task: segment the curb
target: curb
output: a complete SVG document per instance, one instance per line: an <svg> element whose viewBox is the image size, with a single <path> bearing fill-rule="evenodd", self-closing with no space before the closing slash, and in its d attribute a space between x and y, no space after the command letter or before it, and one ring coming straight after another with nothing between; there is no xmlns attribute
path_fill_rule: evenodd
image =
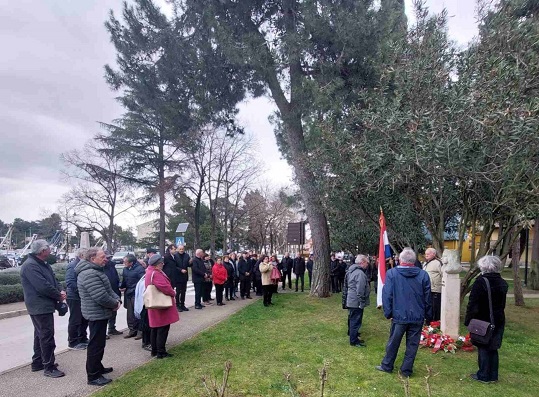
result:
<svg viewBox="0 0 539 397"><path fill-rule="evenodd" d="M20 309L22 310L18 310L0 313L0 320L15 317L25 315L29 314L28 313L27 309Z"/></svg>

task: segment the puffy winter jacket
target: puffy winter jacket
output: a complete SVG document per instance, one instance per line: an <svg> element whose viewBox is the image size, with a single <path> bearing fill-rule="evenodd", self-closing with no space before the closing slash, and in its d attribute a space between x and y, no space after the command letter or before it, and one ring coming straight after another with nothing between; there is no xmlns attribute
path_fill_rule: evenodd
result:
<svg viewBox="0 0 539 397"><path fill-rule="evenodd" d="M395 323L404 324L411 324L409 323L421 324L426 320L430 322L432 315L431 286L427 272L416 267L403 266L399 266L389 270L386 275L385 285L383 287L382 298L384 314L387 319L392 318Z"/></svg>
<svg viewBox="0 0 539 397"><path fill-rule="evenodd" d="M104 268L86 260L82 260L75 268L77 275L77 281L81 303L82 314L86 320L93 321L107 319L111 317L114 308L116 308L120 298L112 289L109 279L105 273Z"/></svg>

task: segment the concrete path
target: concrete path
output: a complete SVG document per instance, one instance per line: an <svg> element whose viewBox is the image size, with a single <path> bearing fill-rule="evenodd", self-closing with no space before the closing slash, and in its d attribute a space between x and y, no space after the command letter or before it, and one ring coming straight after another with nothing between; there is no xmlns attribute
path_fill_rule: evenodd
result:
<svg viewBox="0 0 539 397"><path fill-rule="evenodd" d="M86 396L98 389L96 387L87 385L85 367L86 351L61 350L57 347L56 361L66 374L63 378L53 379L43 376L43 371L32 373L30 369L29 363L32 352L32 342L28 338L32 331L31 321L28 316L20 316L22 320L26 322L29 330L20 335L20 339L28 345L30 351L26 358L26 364L0 373L0 397L33 397L43 395L50 397L63 397ZM171 326L167 346L169 348L191 338L200 332L218 323L248 305L259 300L255 299L226 302L225 306L210 305L200 311L193 308L188 312L180 313L180 321ZM114 368L114 372L106 375L114 380L127 372L151 360L150 352L141 349L141 342L133 339L125 339L121 336L113 336L107 343L103 364ZM0 320L1 334L8 333L12 335L18 331L11 330L5 322L13 319ZM2 356L1 362L6 361L6 354L17 349L13 346L3 345L0 349ZM125 310L120 312L118 324L125 324ZM65 338L60 336L57 328L56 341L58 347ZM58 316L56 324L58 329Z"/></svg>

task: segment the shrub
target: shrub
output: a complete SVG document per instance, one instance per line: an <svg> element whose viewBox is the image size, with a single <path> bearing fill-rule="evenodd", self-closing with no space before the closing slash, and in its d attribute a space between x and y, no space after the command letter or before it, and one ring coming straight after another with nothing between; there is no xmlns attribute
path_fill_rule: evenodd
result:
<svg viewBox="0 0 539 397"><path fill-rule="evenodd" d="M24 301L23 289L21 284L17 284L13 285L4 285L0 286L0 304L14 303Z"/></svg>
<svg viewBox="0 0 539 397"><path fill-rule="evenodd" d="M19 273L15 273L11 272L12 273L6 273L2 272L1 274L0 272L0 285L8 285L21 284L21 278Z"/></svg>

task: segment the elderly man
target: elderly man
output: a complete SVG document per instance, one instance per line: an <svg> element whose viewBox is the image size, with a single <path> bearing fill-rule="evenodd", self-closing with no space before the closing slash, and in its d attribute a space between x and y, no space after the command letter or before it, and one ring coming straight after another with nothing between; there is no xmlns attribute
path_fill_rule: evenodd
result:
<svg viewBox="0 0 539 397"><path fill-rule="evenodd" d="M82 315L80 298L77 285L77 277L75 273L75 268L84 257L87 251L87 248L80 248L77 252L77 257L75 258L68 264L65 277L67 293L67 303L69 308L68 339L68 348L74 350L86 350L88 341L87 334L88 321Z"/></svg>
<svg viewBox="0 0 539 397"><path fill-rule="evenodd" d="M437 251L433 248L428 248L425 252L426 261L423 266L423 268L429 275L431 286L432 306L433 308L432 321L439 321L441 316L441 302L442 280L443 276L442 263L437 256Z"/></svg>
<svg viewBox="0 0 539 397"><path fill-rule="evenodd" d="M78 278L78 285L83 316L89 321L90 337L87 352L86 370L88 385L102 386L112 381L108 378L102 375L113 371L112 367L105 368L102 363L106 341L107 325L110 318L121 306L120 298L113 290L104 269L106 262L106 255L103 250L93 247L88 250L84 259L74 268Z"/></svg>
<svg viewBox="0 0 539 397"><path fill-rule="evenodd" d="M132 254L128 254L123 260L124 267L122 275L122 281L120 287L120 291L124 293L124 306L127 310L127 321L129 332L124 338L136 337L139 329L139 320L134 316L135 295L135 291L137 283L145 275L145 270L138 262L136 257Z"/></svg>
<svg viewBox="0 0 539 397"><path fill-rule="evenodd" d="M365 307L370 305L369 294L370 296L370 288L368 279L366 273L369 263L368 258L364 255L358 255L355 260L346 273L344 281L343 295L342 299L348 309L349 313L348 320L350 345L357 347L366 347L364 341L359 339L359 332L361 328L364 310Z"/></svg>
<svg viewBox="0 0 539 397"><path fill-rule="evenodd" d="M174 259L178 270L176 284L175 286L176 290L176 301L177 307L179 312L188 311L190 310L185 306L185 301L188 279L188 269L191 265L191 259L188 253L185 252L185 247L182 245L178 245L176 253L174 256Z"/></svg>
<svg viewBox="0 0 539 397"><path fill-rule="evenodd" d="M197 249L195 253L195 257L192 264L192 275L195 292L195 309L201 309L205 307L205 306L201 304L201 301L203 289L203 285L207 277L206 268L204 262L205 252L201 249Z"/></svg>
<svg viewBox="0 0 539 397"><path fill-rule="evenodd" d="M296 277L295 284L295 292L298 292L298 283L301 278L301 292L304 292L304 276L306 268L306 266L304 258L302 257L300 252L298 252L293 262L293 271Z"/></svg>
<svg viewBox="0 0 539 397"><path fill-rule="evenodd" d="M279 263L280 271L281 269L283 275L282 282L282 290L285 290L286 283L287 277L288 279L288 288L292 290L292 280L293 260L287 251L284 256L280 264Z"/></svg>
<svg viewBox="0 0 539 397"><path fill-rule="evenodd" d="M45 262L51 251L46 240L37 240L31 244L31 252L22 266L20 273L25 303L34 327L34 354L32 358L31 371L36 372L44 369L44 376L55 378L63 377L65 373L57 369L54 352L55 348L54 327L54 319L53 315L57 302L66 300L66 293L62 291L50 265Z"/></svg>
<svg viewBox="0 0 539 397"><path fill-rule="evenodd" d="M386 353L380 365L375 369L385 372L393 372L394 364L402 338L406 333L406 350L400 370L404 377L411 376L415 359L419 345L422 327L425 320L430 321L432 314L430 281L427 272L414 266L417 254L410 248L404 248L399 257L400 261L398 266L389 270L386 275L386 279L382 294L384 316L392 321L389 339L386 346Z"/></svg>

